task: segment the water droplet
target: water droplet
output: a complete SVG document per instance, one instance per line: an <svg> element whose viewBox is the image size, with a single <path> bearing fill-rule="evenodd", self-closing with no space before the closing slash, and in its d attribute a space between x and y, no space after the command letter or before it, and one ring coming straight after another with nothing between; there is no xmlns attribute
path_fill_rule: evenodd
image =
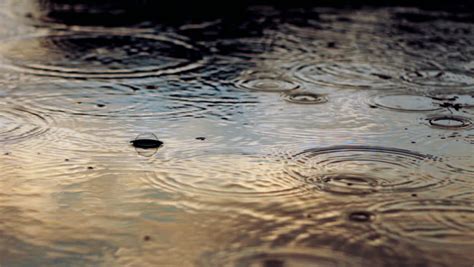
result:
<svg viewBox="0 0 474 267"><path fill-rule="evenodd" d="M262 76L260 77L248 77L237 80L236 84L238 87L254 91L273 92L281 92L293 90L299 88L299 85L289 80L277 77L273 77L269 76L269 77Z"/></svg>
<svg viewBox="0 0 474 267"><path fill-rule="evenodd" d="M146 134L141 134L137 136L135 140L130 141L133 146L137 148L145 149L149 149L158 148L164 143L160 141L159 141L155 134L149 133L144 133Z"/></svg>
<svg viewBox="0 0 474 267"><path fill-rule="evenodd" d="M433 116L427 119L429 123L432 127L448 129L466 128L472 125L472 122L467 118L459 116L449 115L440 115L436 116Z"/></svg>
<svg viewBox="0 0 474 267"><path fill-rule="evenodd" d="M288 92L283 95L285 101L298 104L317 104L326 103L328 100L325 95L312 93L310 92Z"/></svg>
<svg viewBox="0 0 474 267"><path fill-rule="evenodd" d="M374 214L370 213L372 212L362 211L353 211L355 212L351 212L348 216L349 220L356 222L367 222L373 220Z"/></svg>

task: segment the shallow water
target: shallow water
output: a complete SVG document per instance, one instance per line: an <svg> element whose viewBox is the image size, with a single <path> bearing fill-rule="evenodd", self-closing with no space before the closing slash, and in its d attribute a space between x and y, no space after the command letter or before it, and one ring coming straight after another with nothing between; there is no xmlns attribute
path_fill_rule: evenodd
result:
<svg viewBox="0 0 474 267"><path fill-rule="evenodd" d="M305 8L247 7L236 16L214 16L162 21L118 20L108 25L67 16L70 9L58 4L59 13L45 13L44 7L32 1L0 1L0 173L0 266L405 266L473 266L474 260L474 23L470 9L452 12L412 7ZM129 141L156 138L163 142L161 147L135 148Z"/></svg>

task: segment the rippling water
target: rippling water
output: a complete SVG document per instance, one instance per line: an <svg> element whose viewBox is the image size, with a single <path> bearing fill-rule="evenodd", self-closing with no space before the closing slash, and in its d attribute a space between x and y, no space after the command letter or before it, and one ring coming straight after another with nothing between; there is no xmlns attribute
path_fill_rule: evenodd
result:
<svg viewBox="0 0 474 267"><path fill-rule="evenodd" d="M233 14L205 14L171 19L160 12L154 17L144 10L144 18L128 17L120 5L102 6L67 5L60 1L1 1L0 9L0 266L443 266L473 266L474 260L474 18L470 9L403 7L320 7L302 8L265 6L229 7ZM131 145L130 140L157 139L164 144L146 149Z"/></svg>

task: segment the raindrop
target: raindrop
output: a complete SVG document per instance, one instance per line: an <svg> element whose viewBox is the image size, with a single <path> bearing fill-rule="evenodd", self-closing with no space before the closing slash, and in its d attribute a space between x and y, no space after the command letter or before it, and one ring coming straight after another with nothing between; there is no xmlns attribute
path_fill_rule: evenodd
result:
<svg viewBox="0 0 474 267"><path fill-rule="evenodd" d="M432 127L448 129L466 128L472 125L472 122L467 118L459 116L449 115L441 115L437 116L434 116L427 119L429 123Z"/></svg>
<svg viewBox="0 0 474 267"><path fill-rule="evenodd" d="M431 156L407 150L384 147L358 146L334 146L334 147L310 149L296 155L288 162L285 170L291 176L304 181L318 190L335 194L363 195L386 192L402 192L418 190L425 190L429 188L442 186L450 181L440 174L444 171Z"/></svg>
<svg viewBox="0 0 474 267"><path fill-rule="evenodd" d="M302 104L317 104L326 103L328 100L325 95L321 94L317 94L309 92L288 92L283 95L284 100L291 103Z"/></svg>
<svg viewBox="0 0 474 267"><path fill-rule="evenodd" d="M280 78L268 77L259 77L255 78L250 78L239 80L235 83L238 87L254 91L273 92L281 92L293 90L299 88L299 85L291 81Z"/></svg>

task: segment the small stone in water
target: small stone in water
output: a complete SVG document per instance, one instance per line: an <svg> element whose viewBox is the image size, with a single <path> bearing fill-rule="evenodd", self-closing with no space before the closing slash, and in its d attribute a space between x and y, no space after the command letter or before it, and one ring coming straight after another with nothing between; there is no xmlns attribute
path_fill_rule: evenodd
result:
<svg viewBox="0 0 474 267"><path fill-rule="evenodd" d="M196 140L200 140L203 141L207 139L204 137L196 137Z"/></svg>
<svg viewBox="0 0 474 267"><path fill-rule="evenodd" d="M145 235L143 239L145 241L150 241L151 239L152 238L148 235Z"/></svg>
<svg viewBox="0 0 474 267"><path fill-rule="evenodd" d="M95 169L91 166L87 167L87 169L91 170Z"/></svg>
<svg viewBox="0 0 474 267"><path fill-rule="evenodd" d="M97 107L105 107L105 104L97 104Z"/></svg>

